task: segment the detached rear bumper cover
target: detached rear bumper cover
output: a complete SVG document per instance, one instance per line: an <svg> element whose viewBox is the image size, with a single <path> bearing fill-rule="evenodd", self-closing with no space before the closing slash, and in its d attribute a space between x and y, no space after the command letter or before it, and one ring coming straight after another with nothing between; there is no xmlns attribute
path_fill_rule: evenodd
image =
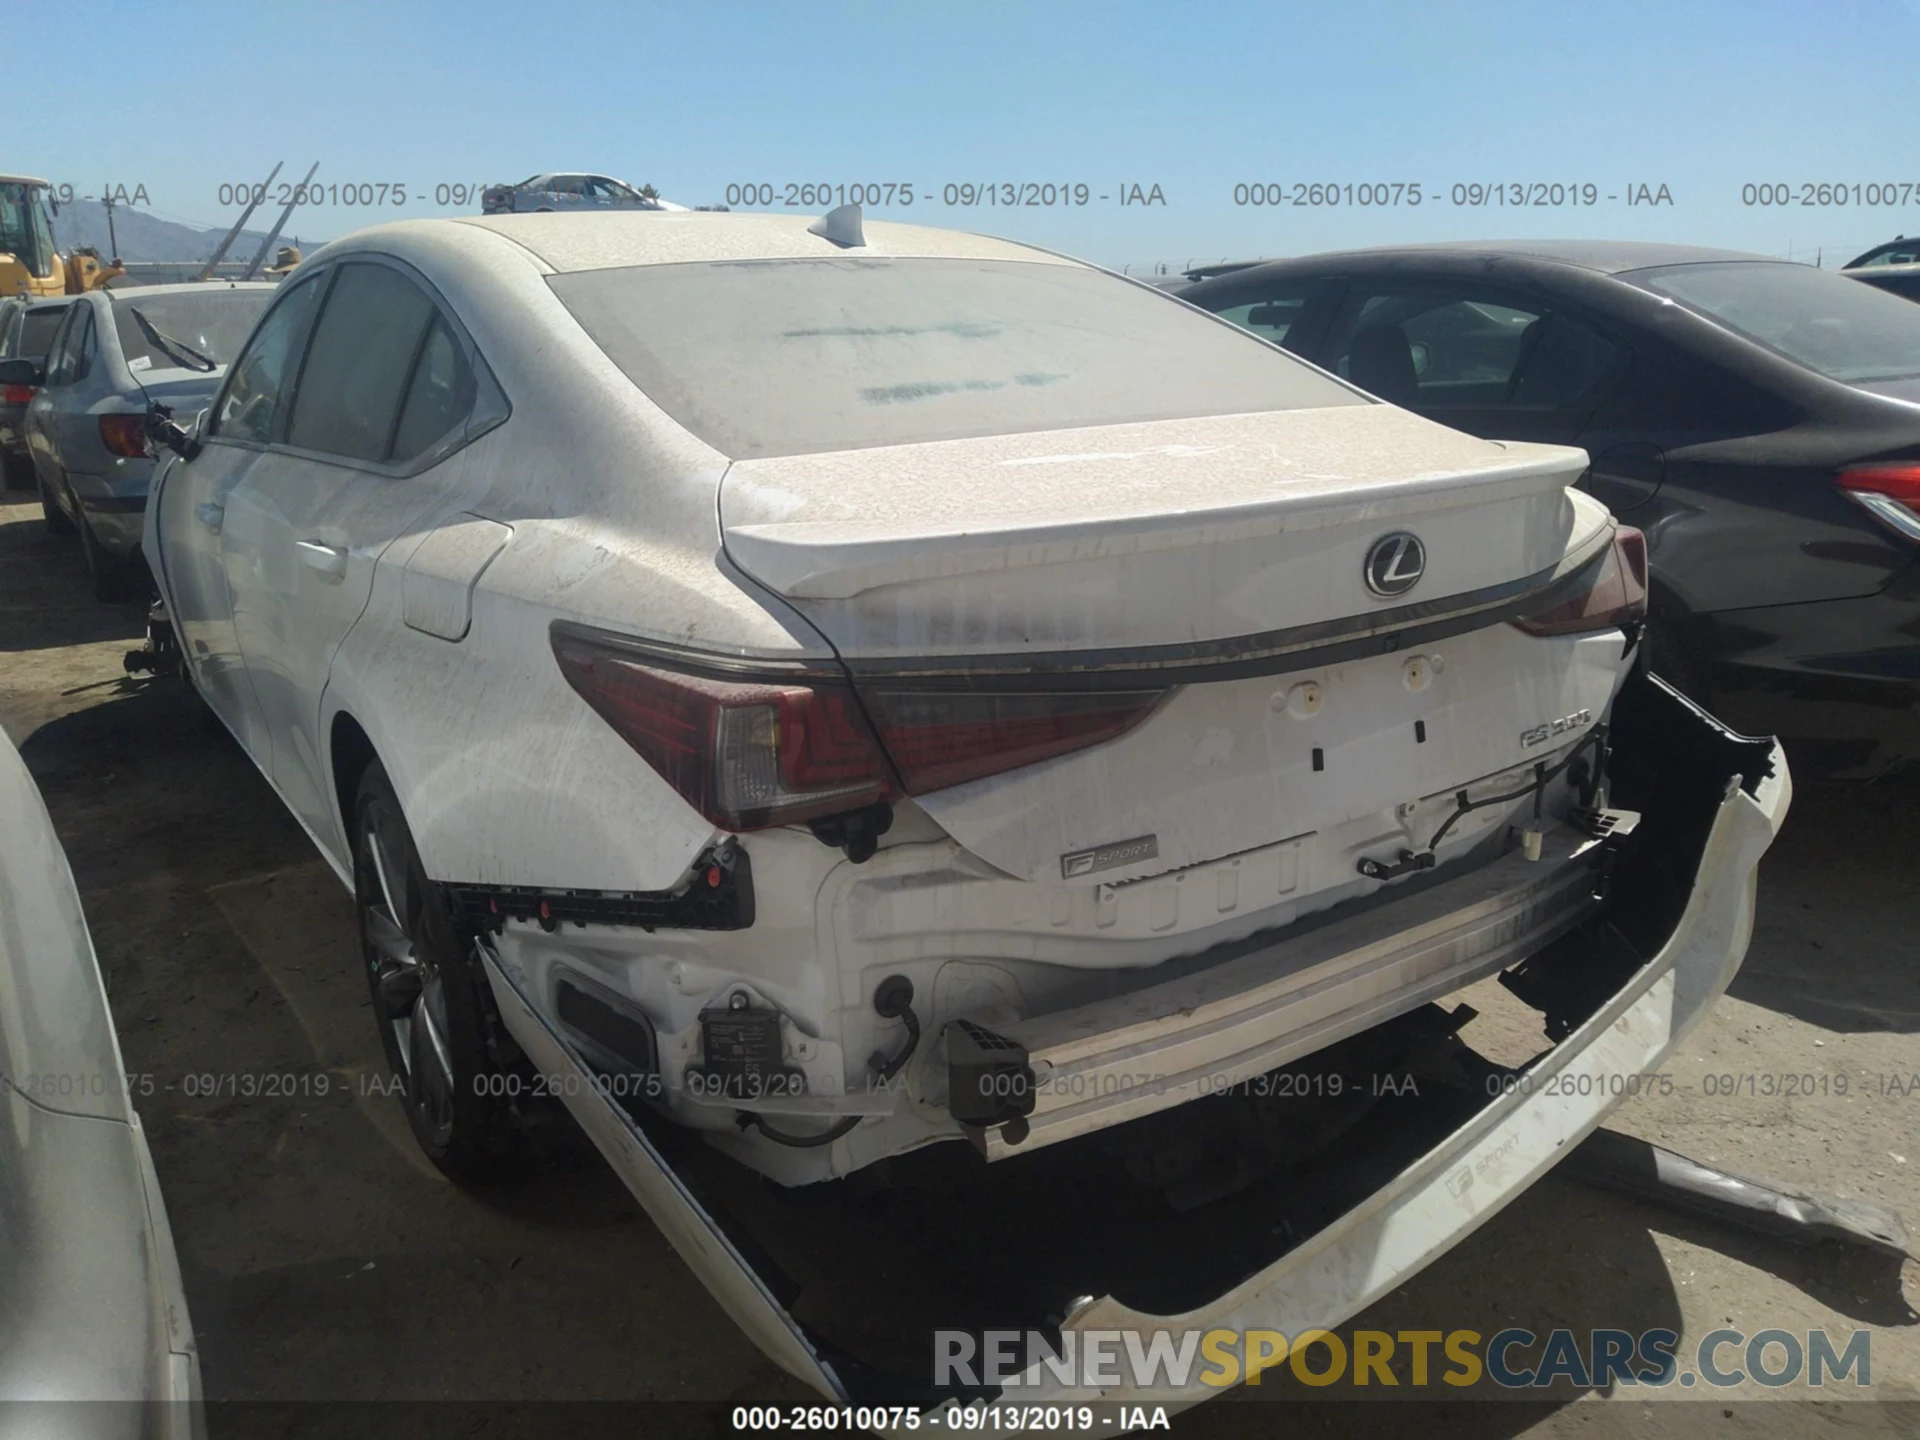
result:
<svg viewBox="0 0 1920 1440"><path fill-rule="evenodd" d="M1288 1334L1339 1324L1413 1275L1484 1223L1568 1153L1618 1103L1624 1088L1610 1082L1654 1068L1720 996L1740 964L1751 936L1758 864L1784 819L1792 791L1783 754L1776 743L1764 772L1746 780L1730 765L1679 920L1658 950L1608 1001L1527 1072L1530 1084L1489 1103L1427 1154L1319 1232L1212 1302L1181 1314L1148 1315L1108 1298L1091 1300L1065 1318L1064 1331L1272 1329ZM785 1369L836 1399L852 1400L841 1377L637 1127L591 1084L575 1053L553 1033L488 956L487 972L509 1027L541 1069L570 1081L560 1093L662 1230L738 1323ZM1191 1404L1218 1392L1195 1381L1184 1387L1077 1387L1037 1368L1022 1377L1008 1399L1024 1404L1094 1400ZM1660 686L1655 706L1735 745L1751 747ZM1715 741L1703 734L1687 737L1696 760L1711 754Z"/></svg>
<svg viewBox="0 0 1920 1440"><path fill-rule="evenodd" d="M1338 1324L1397 1286L1480 1226L1557 1163L1619 1103L1623 1093L1612 1080L1654 1069L1708 1010L1737 971L1751 936L1758 864L1784 819L1791 791L1782 750L1775 745L1772 774L1751 795L1733 785L1717 814L1682 920L1667 944L1598 1012L1527 1073L1532 1083L1483 1110L1444 1143L1334 1224L1209 1307L1179 1316L1147 1316L1102 1298L1067 1318L1066 1330L1268 1328L1288 1333ZM1032 1374L1019 1399L1135 1399L1176 1402L1204 1398L1200 1389L1094 1392L1052 1388Z"/></svg>

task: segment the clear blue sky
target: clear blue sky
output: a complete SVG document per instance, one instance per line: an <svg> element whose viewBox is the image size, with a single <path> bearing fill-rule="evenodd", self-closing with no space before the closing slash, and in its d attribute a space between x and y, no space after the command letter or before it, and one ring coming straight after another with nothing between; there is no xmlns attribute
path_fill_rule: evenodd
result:
<svg viewBox="0 0 1920 1440"><path fill-rule="evenodd" d="M730 182L912 182L917 203L874 214L1014 236L1111 264L1297 252L1408 239L1545 235L1663 239L1841 259L1883 237L1920 231L1920 131L1912 121L1920 47L1920 0L1680 0L1676 3L1096 3L903 0L680 4L325 3L61 6L55 31L90 36L116 85L77 82L44 108L16 107L3 165L98 193L104 184L145 185L154 213L218 226L238 213L219 203L220 183L258 180L280 159L290 180L319 160L318 182L397 182L421 196L397 211L303 210L288 231L326 239L375 220L457 212L431 203L437 183L516 180L544 168L599 168L689 204L723 201ZM942 186L966 181L1086 182L1096 195L1159 185L1165 206L1009 210L943 205ZM1236 182L1419 182L1420 208L1254 209L1233 204ZM1905 208L1746 207L1743 183L1909 182ZM1595 183L1603 200L1593 208L1472 208L1447 204L1455 182ZM1669 187L1672 206L1627 207L1628 186Z"/></svg>

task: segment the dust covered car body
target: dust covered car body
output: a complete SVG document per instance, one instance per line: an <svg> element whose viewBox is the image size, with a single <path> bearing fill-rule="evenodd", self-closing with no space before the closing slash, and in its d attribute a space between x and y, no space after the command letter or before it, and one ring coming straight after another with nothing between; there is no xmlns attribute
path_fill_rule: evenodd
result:
<svg viewBox="0 0 1920 1440"><path fill-rule="evenodd" d="M1590 999L1625 1006L1691 954L1676 1034L1724 984L1744 947L1753 865L1785 806L1785 774L1769 745L1738 740L1635 669L1645 546L1575 484L1581 451L1476 440L1383 404L1236 328L1129 281L1026 246L836 214L815 225L786 216L519 216L385 225L326 247L290 280L201 428L160 475L145 543L192 676L358 898L366 973L417 1138L454 1175L490 1174L509 1158L526 1075L544 1075L705 1281L778 1361L836 1395L900 1360L870 1352L926 1331L831 1310L880 1232L858 1226L805 1305L760 1266L820 1264L835 1232L765 1215L759 1175L787 1188L932 1177L941 1196L987 1187L971 1226L909 1226L898 1243L938 1269L1011 1224L987 1267L1054 1317L1086 1313L1140 1245L1028 1212L1059 1186L1097 1185L1104 1214L1204 1216L1305 1160L1279 1140L1190 1144L1246 1086L1332 1046L1374 1067L1458 1042L1438 997L1602 933L1615 887L1675 883L1642 906L1645 954L1571 961L1588 989L1532 986L1571 1063ZM1535 1123L1553 1143L1482 1182L1469 1210L1440 1208L1396 1165L1418 1243L1326 1290L1307 1308L1334 1319L1465 1234L1597 1119L1604 1106ZM1270 1220L1233 1240L1207 1219L1154 1253L1193 1253L1165 1291L1189 1310L1289 1290L1287 1250ZM1512 1105L1481 1089L1427 1150L1475 1145ZM1636 1067L1666 1042L1601 1026ZM1637 817L1609 799L1615 779L1645 792ZM1394 1147L1355 1142L1373 1180Z"/></svg>
<svg viewBox="0 0 1920 1440"><path fill-rule="evenodd" d="M33 780L11 741L0 738L0 971L0 1222L0 1269L6 1301L0 1308L0 1428L13 1435L203 1438L200 1367L171 1232L144 1132L132 1100L152 1079L126 1075L101 975L70 868Z"/></svg>

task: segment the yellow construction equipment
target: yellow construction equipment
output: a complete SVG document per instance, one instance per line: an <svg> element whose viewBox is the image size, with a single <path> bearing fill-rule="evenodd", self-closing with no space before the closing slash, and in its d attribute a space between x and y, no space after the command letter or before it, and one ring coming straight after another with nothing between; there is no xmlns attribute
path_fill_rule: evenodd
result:
<svg viewBox="0 0 1920 1440"><path fill-rule="evenodd" d="M0 297L13 295L42 296L83 293L103 286L126 272L117 260L104 265L95 251L85 248L63 257L55 249L47 203L52 187L47 180L17 175L0 175Z"/></svg>

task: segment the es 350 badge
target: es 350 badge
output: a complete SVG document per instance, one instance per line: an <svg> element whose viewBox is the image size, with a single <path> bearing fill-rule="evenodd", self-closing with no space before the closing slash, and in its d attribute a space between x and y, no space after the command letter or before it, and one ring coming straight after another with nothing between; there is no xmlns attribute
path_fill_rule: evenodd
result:
<svg viewBox="0 0 1920 1440"><path fill-rule="evenodd" d="M1590 709L1582 710L1524 729L1519 736L1522 748L1531 748L1561 735L1580 729L1591 722L1592 717Z"/></svg>

